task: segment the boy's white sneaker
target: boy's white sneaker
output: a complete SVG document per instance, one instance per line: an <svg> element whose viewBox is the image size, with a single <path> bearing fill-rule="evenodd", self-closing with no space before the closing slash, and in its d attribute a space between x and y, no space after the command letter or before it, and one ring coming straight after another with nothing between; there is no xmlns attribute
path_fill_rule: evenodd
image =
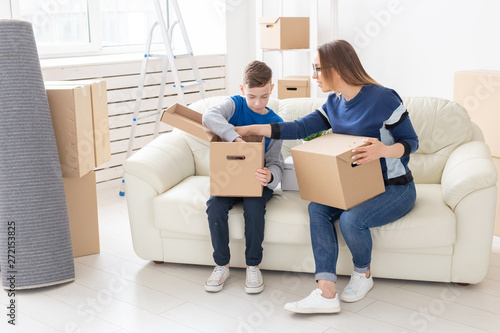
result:
<svg viewBox="0 0 500 333"><path fill-rule="evenodd" d="M353 271L351 277L351 278L348 284L344 289L340 297L341 300L345 302L354 302L363 299L371 289L373 286L373 280L371 275L367 279L365 273L360 273Z"/></svg>
<svg viewBox="0 0 500 333"><path fill-rule="evenodd" d="M299 313L336 313L340 312L340 305L338 293L336 293L335 297L331 299L326 298L322 296L322 290L318 288L312 291L310 295L303 299L298 301L285 304L284 309L292 312Z"/></svg>
<svg viewBox="0 0 500 333"><path fill-rule="evenodd" d="M227 278L229 278L230 274L229 268L228 268L224 266L220 266L216 265L211 275L205 284L205 290L209 292L216 292L221 291Z"/></svg>
<svg viewBox="0 0 500 333"><path fill-rule="evenodd" d="M259 268L255 266L249 266L246 270L245 292L250 293L248 294L258 293L262 292L264 288L264 283L263 278L261 272Z"/></svg>

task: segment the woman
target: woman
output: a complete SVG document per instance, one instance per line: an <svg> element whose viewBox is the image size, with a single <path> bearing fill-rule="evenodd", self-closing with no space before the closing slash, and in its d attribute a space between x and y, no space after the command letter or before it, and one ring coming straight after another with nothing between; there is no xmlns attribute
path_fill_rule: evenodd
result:
<svg viewBox="0 0 500 333"><path fill-rule="evenodd" d="M335 313L340 311L339 296L336 290L336 265L338 257L338 242L334 222L339 219L339 227L353 257L354 270L349 283L343 291L340 300L347 302L355 302L365 297L373 285L370 269L372 246L372 241L369 228L381 226L392 222L402 217L413 207L416 197L415 187L411 172L408 167L409 157L418 147L418 139L401 99L395 91L381 86L366 73L354 49L348 42L340 40L320 45L315 56L313 66L313 77L323 92L334 91L328 97L326 103L319 109L296 121L270 124L239 127L236 131L241 135L257 134L276 139L299 139L330 128L335 133L363 136L369 145L355 149L356 159L355 163L363 164L380 159L385 185L385 192L348 210L344 210L311 202L309 208L311 238L316 268L315 276L318 286L309 296L299 301L285 304L285 309L296 313Z"/></svg>

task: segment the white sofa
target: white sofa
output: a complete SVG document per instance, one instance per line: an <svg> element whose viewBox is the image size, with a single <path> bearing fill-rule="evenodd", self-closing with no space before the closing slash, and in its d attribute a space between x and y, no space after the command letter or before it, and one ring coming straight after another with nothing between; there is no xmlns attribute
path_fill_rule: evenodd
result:
<svg viewBox="0 0 500 333"><path fill-rule="evenodd" d="M420 148L411 157L410 166L417 185L417 200L413 209L401 219L385 226L372 229L373 245L372 273L375 277L465 283L479 283L486 276L489 265L495 212L497 173L479 127L471 122L466 111L457 104L439 98L405 98L404 102L420 140ZM212 249L205 210L209 192L209 144L178 129L159 137L136 153L124 163L127 201L134 249L139 257L157 262L169 262L208 265L213 265ZM263 269L304 272L315 272L310 240L307 204L296 191L281 191L279 186L267 206L264 248ZM241 204L230 210L229 220L230 228L231 266L244 268L244 223ZM269 106L286 121L294 120L312 111L323 104L325 99L304 99L271 100ZM344 240L340 238L338 274L349 275L352 270L352 258ZM203 113L206 108L222 101L225 97L213 97L191 104L191 108ZM290 148L301 143L297 141L284 141L283 152L285 158L290 155Z"/></svg>

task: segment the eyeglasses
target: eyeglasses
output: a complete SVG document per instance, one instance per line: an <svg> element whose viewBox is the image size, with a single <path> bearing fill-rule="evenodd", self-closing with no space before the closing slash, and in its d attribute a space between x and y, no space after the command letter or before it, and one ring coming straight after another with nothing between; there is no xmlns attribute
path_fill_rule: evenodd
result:
<svg viewBox="0 0 500 333"><path fill-rule="evenodd" d="M321 71L322 68L331 68L334 66L328 66L318 67L314 64L312 64L312 66L313 72L315 76L318 76L320 71Z"/></svg>

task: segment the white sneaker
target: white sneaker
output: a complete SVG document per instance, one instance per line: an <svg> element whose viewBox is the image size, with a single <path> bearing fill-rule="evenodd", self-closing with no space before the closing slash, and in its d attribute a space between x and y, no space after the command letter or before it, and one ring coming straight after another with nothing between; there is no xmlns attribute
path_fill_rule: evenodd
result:
<svg viewBox="0 0 500 333"><path fill-rule="evenodd" d="M299 313L336 313L340 312L340 305L339 300L338 293L336 293L335 297L331 299L326 298L322 296L322 289L317 288L308 296L302 300L285 304L284 309L292 312Z"/></svg>
<svg viewBox="0 0 500 333"><path fill-rule="evenodd" d="M221 291L227 278L229 278L230 274L229 268L228 268L224 266L220 266L216 265L211 275L205 284L205 290L209 292L216 292Z"/></svg>
<svg viewBox="0 0 500 333"><path fill-rule="evenodd" d="M255 293L259 293L263 291L264 287L264 283L263 278L261 272L259 268L255 266L249 266L246 270L245 292L252 294Z"/></svg>
<svg viewBox="0 0 500 333"><path fill-rule="evenodd" d="M341 295L340 299L345 302L354 302L363 299L373 286L373 280L371 275L367 279L365 273L359 273L354 271L351 276L350 282L348 284L344 289Z"/></svg>

